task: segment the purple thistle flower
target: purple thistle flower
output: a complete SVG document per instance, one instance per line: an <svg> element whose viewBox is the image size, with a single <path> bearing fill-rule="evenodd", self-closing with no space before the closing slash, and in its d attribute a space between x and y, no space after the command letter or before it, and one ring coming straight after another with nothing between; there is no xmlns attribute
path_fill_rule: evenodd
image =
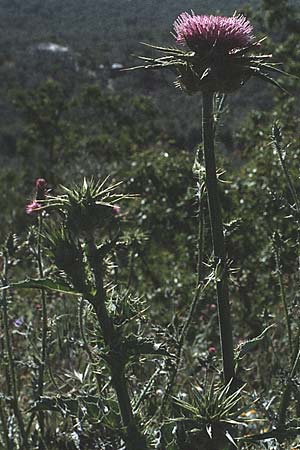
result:
<svg viewBox="0 0 300 450"><path fill-rule="evenodd" d="M35 200L32 201L32 202L26 205L26 213L30 215L34 214L36 212L41 208L41 204L39 203Z"/></svg>
<svg viewBox="0 0 300 450"><path fill-rule="evenodd" d="M252 24L242 15L234 15L230 17L220 16L190 14L183 12L178 17L173 24L175 35L176 43L180 45L185 44L189 49L182 49L171 47L164 47L145 44L149 47L156 50L164 55L156 58L145 56L140 57L144 64L128 69L157 69L170 70L178 75L174 85L191 94L201 91L208 92L230 93L240 88L250 77L257 77L277 87L286 92L284 88L272 77L273 73L289 75L272 63L267 62L273 56L269 54L256 54L264 38L255 42Z"/></svg>
<svg viewBox="0 0 300 450"><path fill-rule="evenodd" d="M191 50L196 51L208 49L213 47L222 51L227 52L234 49L240 49L249 46L253 40L253 28L251 24L243 15L239 15L230 17L206 15L191 15L185 12L178 17L174 23L174 27L177 43L182 44L186 44Z"/></svg>

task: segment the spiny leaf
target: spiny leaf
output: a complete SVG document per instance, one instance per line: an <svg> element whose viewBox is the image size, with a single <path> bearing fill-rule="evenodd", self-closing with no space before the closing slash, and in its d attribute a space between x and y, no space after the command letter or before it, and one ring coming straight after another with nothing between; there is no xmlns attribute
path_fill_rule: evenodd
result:
<svg viewBox="0 0 300 450"><path fill-rule="evenodd" d="M176 404L177 405L184 410L191 413L197 417L198 411L199 410L192 405L182 400L175 397L173 397L173 400Z"/></svg>
<svg viewBox="0 0 300 450"><path fill-rule="evenodd" d="M252 352L257 344L264 339L265 336L268 331L276 325L273 324L269 326L268 326L261 334L254 338L245 342L240 344L237 349L238 355L237 353L237 358L239 359L246 355L248 353Z"/></svg>
<svg viewBox="0 0 300 450"><path fill-rule="evenodd" d="M128 353L134 355L138 355L155 354L159 355L172 357L173 355L169 353L162 343L157 343L151 339L147 338L137 338L133 337L128 339L125 343L125 347Z"/></svg>
<svg viewBox="0 0 300 450"><path fill-rule="evenodd" d="M295 75L289 73L283 70L276 67L272 64L265 64L264 62L263 67L264 67L269 70L275 72L276 72L285 76L288 76L292 78L299 79L299 77Z"/></svg>
<svg viewBox="0 0 300 450"><path fill-rule="evenodd" d="M28 278L28 279L17 282L12 283L8 286L1 287L0 290L11 288L18 289L44 289L57 292L78 296L83 295L76 291L69 285L61 281L53 281L52 279L46 278L40 279L36 279Z"/></svg>
<svg viewBox="0 0 300 450"><path fill-rule="evenodd" d="M182 50L175 48L170 47L172 48L158 46L152 45L148 43L140 42L143 45L156 50L168 53L172 53L176 55L181 55L185 53Z"/></svg>
<svg viewBox="0 0 300 450"><path fill-rule="evenodd" d="M235 442L233 438L230 434L228 430L226 430L225 433L226 438L237 448L237 444Z"/></svg>
<svg viewBox="0 0 300 450"><path fill-rule="evenodd" d="M255 68L251 67L252 70L253 68L253 75L258 77L271 84L277 87L283 92L289 95L291 95L282 85L272 78L270 77L266 74Z"/></svg>
<svg viewBox="0 0 300 450"><path fill-rule="evenodd" d="M84 395L75 397L61 396L52 396L54 397L47 396L43 396L37 401L36 401L30 411L59 411L66 414L76 417L80 414L81 415L85 415L86 411L93 417L98 419L101 414L101 410L103 410L103 407L100 402L99 398L91 395Z"/></svg>
<svg viewBox="0 0 300 450"><path fill-rule="evenodd" d="M212 426L211 424L207 424L206 426L206 430L208 435L210 438L211 439L213 438L212 433Z"/></svg>

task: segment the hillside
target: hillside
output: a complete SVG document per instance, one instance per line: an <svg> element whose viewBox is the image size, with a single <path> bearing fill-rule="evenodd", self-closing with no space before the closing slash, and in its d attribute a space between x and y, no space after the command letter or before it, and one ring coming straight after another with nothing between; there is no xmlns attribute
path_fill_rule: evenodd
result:
<svg viewBox="0 0 300 450"><path fill-rule="evenodd" d="M2 54L0 58L0 72L1 90L0 113L2 152L8 153L17 133L19 120L12 103L12 92L16 89L32 88L49 77L70 85L74 89L83 83L95 83L116 92L128 90L143 94L151 95L165 118L167 115L169 123L162 124L173 137L186 145L193 146L200 140L196 131L198 127L182 118L178 118L178 108L182 109L184 117L189 110L191 114L199 108L197 99L190 99L169 88L171 77L155 73L146 73L123 74L117 78L111 69L114 64L125 66L134 65L136 61L131 54L143 54L146 50L138 43L142 41L157 44L172 42L171 32L173 21L181 11L192 10L198 13L212 13L231 14L235 9L248 12L251 7L255 10L260 3L256 0L247 3L242 0L215 0L215 2L194 0L149 0L145 1L139 0L85 0L81 1L39 0L2 0L0 7L0 12L4 26L0 31ZM243 114L244 104L248 104L249 98L259 108L263 105L268 107L269 102L261 93L261 83L252 82L243 92L243 97L233 96L238 117ZM50 44L54 44L51 49L46 46Z"/></svg>
<svg viewBox="0 0 300 450"><path fill-rule="evenodd" d="M31 0L25 3L20 0L2 2L0 13L6 29L1 37L5 46L11 47L12 42L11 38L14 37L14 46L23 48L39 40L55 40L59 43L70 46L76 51L80 50L89 45L98 46L101 50L110 54L112 58L124 56L124 50L129 48L131 42L148 39L155 39L157 35L164 35L168 37L172 22L180 12L192 9L197 12L230 14L236 9L242 8L244 0L233 0L229 1L217 0L213 2L193 0L176 1L166 0L162 2L158 0L145 1L137 0L120 0L112 2L108 0L90 0L80 1L69 0L62 2L58 0L39 1ZM252 1L250 6L256 6L258 2Z"/></svg>

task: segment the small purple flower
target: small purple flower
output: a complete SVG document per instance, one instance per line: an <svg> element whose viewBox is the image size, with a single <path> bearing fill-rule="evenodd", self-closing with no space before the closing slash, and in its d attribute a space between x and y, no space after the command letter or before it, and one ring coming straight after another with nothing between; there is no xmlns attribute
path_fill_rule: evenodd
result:
<svg viewBox="0 0 300 450"><path fill-rule="evenodd" d="M242 15L235 15L231 17L206 15L197 15L184 12L178 17L174 23L174 27L177 43L182 44L186 44L192 51L201 51L206 49L213 48L226 52L235 49L240 49L249 46L253 40L253 28L250 22Z"/></svg>
<svg viewBox="0 0 300 450"><path fill-rule="evenodd" d="M26 213L30 215L34 214L35 213L41 208L41 204L39 203L35 200L33 200L33 201L26 205Z"/></svg>
<svg viewBox="0 0 300 450"><path fill-rule="evenodd" d="M23 325L24 321L24 318L23 317L19 317L21 318L16 319L13 321L13 325L17 328L19 328Z"/></svg>
<svg viewBox="0 0 300 450"><path fill-rule="evenodd" d="M214 346L210 346L208 349L209 354L214 355L216 352L216 348Z"/></svg>

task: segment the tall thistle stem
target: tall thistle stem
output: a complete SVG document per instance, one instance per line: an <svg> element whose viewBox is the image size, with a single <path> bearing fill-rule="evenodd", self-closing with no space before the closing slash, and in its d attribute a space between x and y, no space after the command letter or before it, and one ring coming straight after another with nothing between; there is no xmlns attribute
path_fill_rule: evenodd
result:
<svg viewBox="0 0 300 450"><path fill-rule="evenodd" d="M233 346L232 329L230 311L228 285L228 269L226 261L226 255L221 208L219 199L214 146L214 119L213 114L214 92L203 92L202 97L202 126L204 153L206 174L206 180L211 230L215 263L216 281L219 323L223 365L223 372L224 380L226 384L234 377L234 365Z"/></svg>

